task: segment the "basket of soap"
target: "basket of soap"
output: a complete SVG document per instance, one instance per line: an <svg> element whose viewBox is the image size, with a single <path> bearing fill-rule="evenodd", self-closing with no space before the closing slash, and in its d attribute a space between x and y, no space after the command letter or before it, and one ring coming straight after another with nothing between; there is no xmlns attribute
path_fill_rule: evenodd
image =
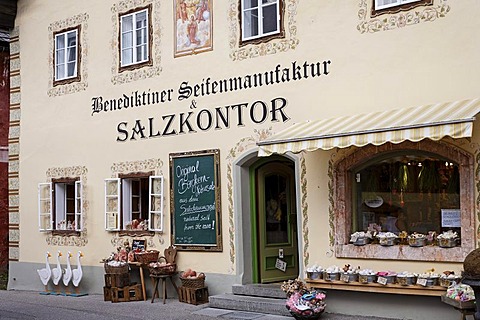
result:
<svg viewBox="0 0 480 320"><path fill-rule="evenodd" d="M397 283L404 286L414 285L416 284L418 275L414 273L408 272L405 271L405 272L398 273L396 279Z"/></svg>
<svg viewBox="0 0 480 320"><path fill-rule="evenodd" d="M427 287L428 286L434 286L438 285L439 281L440 275L434 272L433 269L418 275L417 282L417 284Z"/></svg>
<svg viewBox="0 0 480 320"><path fill-rule="evenodd" d="M104 265L105 273L110 274L121 274L128 273L129 271L129 266L127 262L113 260L111 261L105 262Z"/></svg>
<svg viewBox="0 0 480 320"><path fill-rule="evenodd" d="M372 235L370 231L364 232L365 231L361 231L351 234L350 238L350 242L354 245L358 246L362 246L370 243L371 239L372 239Z"/></svg>
<svg viewBox="0 0 480 320"><path fill-rule="evenodd" d="M462 278L458 275L456 275L454 271L444 271L442 275L440 276L439 281L439 285L443 287L447 288L453 285L460 283L461 279Z"/></svg>
<svg viewBox="0 0 480 320"><path fill-rule="evenodd" d="M337 266L331 266L327 268L326 268L323 273L323 279L327 281L333 281L340 280L340 274L342 270Z"/></svg>
<svg viewBox="0 0 480 320"><path fill-rule="evenodd" d="M365 269L358 271L358 281L363 284L366 284L375 282L377 277L376 274L376 272L370 269Z"/></svg>
<svg viewBox="0 0 480 320"><path fill-rule="evenodd" d="M323 270L321 266L315 265L314 266L308 267L306 270L307 278L311 280L317 280L322 279L323 274Z"/></svg>
<svg viewBox="0 0 480 320"><path fill-rule="evenodd" d="M396 282L397 274L396 272L390 271L381 271L377 272L377 278L376 282L382 284L386 285L387 284L393 284Z"/></svg>
<svg viewBox="0 0 480 320"><path fill-rule="evenodd" d="M385 246L391 246L395 245L398 237L397 235L391 232L382 232L378 233L377 237L380 245Z"/></svg>
<svg viewBox="0 0 480 320"><path fill-rule="evenodd" d="M353 282L357 282L358 280L359 275L358 274L359 269L353 269L350 264L346 264L343 268L343 271L340 276L340 280L347 283Z"/></svg>
<svg viewBox="0 0 480 320"><path fill-rule="evenodd" d="M426 235L419 233L417 233L415 232L408 236L408 242L409 246L414 247L422 247L426 245L427 238Z"/></svg>
<svg viewBox="0 0 480 320"><path fill-rule="evenodd" d="M443 248L449 248L456 247L458 243L458 239L459 239L457 232L455 232L451 230L438 234L437 239L438 245Z"/></svg>

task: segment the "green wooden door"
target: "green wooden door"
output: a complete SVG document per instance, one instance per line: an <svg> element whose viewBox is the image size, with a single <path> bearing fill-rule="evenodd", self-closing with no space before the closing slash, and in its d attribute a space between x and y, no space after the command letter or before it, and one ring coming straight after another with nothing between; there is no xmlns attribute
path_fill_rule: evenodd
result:
<svg viewBox="0 0 480 320"><path fill-rule="evenodd" d="M255 198L254 210L254 230L252 234L257 236L252 242L257 247L252 251L257 253L254 269L258 270L258 274L255 278L256 282L265 283L282 281L298 277L298 257L295 194L294 172L293 163L274 161L258 166L255 170L254 194ZM277 259L287 263L285 272L280 269Z"/></svg>

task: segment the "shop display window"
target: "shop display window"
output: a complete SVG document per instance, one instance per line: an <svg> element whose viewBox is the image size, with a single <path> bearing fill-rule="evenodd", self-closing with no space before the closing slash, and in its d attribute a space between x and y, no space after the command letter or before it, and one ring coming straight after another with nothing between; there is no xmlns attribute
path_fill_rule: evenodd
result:
<svg viewBox="0 0 480 320"><path fill-rule="evenodd" d="M245 43L249 41L261 38L263 41L267 36L269 40L271 36L277 36L282 34L283 32L282 6L283 4L282 0L241 0L241 12L240 16L241 24L241 42Z"/></svg>
<svg viewBox="0 0 480 320"><path fill-rule="evenodd" d="M54 83L55 85L67 82L79 80L79 58L80 54L79 33L80 26L70 29L61 31L54 34Z"/></svg>
<svg viewBox="0 0 480 320"><path fill-rule="evenodd" d="M475 248L475 204L474 200L475 174L474 158L472 154L450 143L440 142L425 139L419 142L408 141L398 144L386 143L380 146L369 145L361 148L353 149L333 164L332 215L332 223L335 227L333 242L336 257L345 258L378 259L457 262L463 261L468 253ZM376 234L370 241L357 241L351 240L369 230ZM452 234L458 239L450 241Z"/></svg>
<svg viewBox="0 0 480 320"><path fill-rule="evenodd" d="M369 229L398 234L404 230L407 234L417 233L434 235L451 230L461 235L460 184L459 165L451 160L429 153L404 151L379 156L354 170L353 195L354 200L352 226L354 231L361 231Z"/></svg>
<svg viewBox="0 0 480 320"><path fill-rule="evenodd" d="M128 175L117 178L109 179L105 179L105 228L109 231L163 231L163 176L143 175L139 175Z"/></svg>
<svg viewBox="0 0 480 320"><path fill-rule="evenodd" d="M374 17L385 13L389 13L391 14L412 9L413 8L424 5L432 5L434 0L373 0L371 16Z"/></svg>
<svg viewBox="0 0 480 320"><path fill-rule="evenodd" d="M66 231L83 231L82 195L82 186L81 181L74 179L54 179L51 183L39 183L38 190L39 218L39 227L40 231L51 231L55 230Z"/></svg>
<svg viewBox="0 0 480 320"><path fill-rule="evenodd" d="M120 16L120 70L130 66L139 67L150 63L151 32L150 11L150 7L139 9L137 9L132 12L129 12Z"/></svg>

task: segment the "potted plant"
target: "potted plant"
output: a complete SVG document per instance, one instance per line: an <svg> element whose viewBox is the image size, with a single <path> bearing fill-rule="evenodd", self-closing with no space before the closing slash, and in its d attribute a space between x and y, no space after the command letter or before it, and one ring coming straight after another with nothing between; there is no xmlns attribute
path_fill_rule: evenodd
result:
<svg viewBox="0 0 480 320"><path fill-rule="evenodd" d="M326 306L325 300L326 296L325 292L314 289L309 289L302 280L297 278L297 279L284 282L281 287L282 289L287 295L286 307L295 319L301 320L312 319L318 319L324 311Z"/></svg>

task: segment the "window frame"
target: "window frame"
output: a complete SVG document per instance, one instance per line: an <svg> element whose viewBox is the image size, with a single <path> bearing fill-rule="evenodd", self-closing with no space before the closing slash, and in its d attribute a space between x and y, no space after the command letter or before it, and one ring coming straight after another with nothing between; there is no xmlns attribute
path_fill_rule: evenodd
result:
<svg viewBox="0 0 480 320"><path fill-rule="evenodd" d="M333 183L334 187L331 206L334 214L332 223L335 227L335 236L334 241L336 258L347 258L424 261L463 262L467 254L475 248L475 233L472 227L475 222L474 187L474 158L472 154L452 144L444 142L436 142L425 139L417 143L408 141L398 144L387 143L380 146L368 145L353 151L334 164ZM349 243L350 235L352 228L353 211L352 186L354 179L352 169L383 153L402 150L411 151L420 150L433 153L457 163L459 167L460 183L460 193L461 227L462 231L461 246L450 248L445 248L429 246L418 248L401 245L386 247L375 245L369 245L368 250Z"/></svg>
<svg viewBox="0 0 480 320"><path fill-rule="evenodd" d="M52 179L51 182L38 184L38 205L39 227L39 231L43 232L47 231L58 232L79 232L83 231L83 201L82 190L83 186L80 178L63 178L59 179ZM74 211L70 213L67 212L67 207L68 195L66 190L67 186L73 186L73 198L69 200L74 202ZM62 220L65 220L65 228L67 225L66 219L68 215L73 215L73 229L60 229L58 225ZM49 227L42 227L42 217L49 217ZM42 197L43 193L41 191L42 188L47 188L48 197Z"/></svg>
<svg viewBox="0 0 480 320"><path fill-rule="evenodd" d="M116 178L105 179L105 231L136 232L142 232L146 231L153 232L163 232L163 225L164 221L163 216L164 180L164 176L158 176L152 173L145 173L123 174ZM133 197L131 184L132 181L144 181L147 180L148 196L148 201L143 201L148 207L144 211L147 216L143 219L148 220L147 230L126 229L126 227L132 219L132 201ZM152 188L155 180L160 180L160 193L153 193ZM152 197L158 197L160 200L159 210L154 210L154 205L158 202L152 202ZM156 216L160 219L158 227L154 227L153 216ZM109 199L118 205L114 207L108 205ZM116 185L116 189L114 190L108 186L111 183ZM129 210L129 214L124 213ZM140 193L142 191L140 186Z"/></svg>
<svg viewBox="0 0 480 320"><path fill-rule="evenodd" d="M123 12L118 15L119 30L118 31L118 51L119 57L118 61L119 65L119 72L128 70L132 70L146 66L152 66L152 52L153 40L152 17L152 5L148 5L144 7L135 8L129 11ZM137 44L136 41L135 26L136 16L142 12L146 12L147 17L146 18L145 36L147 37L145 45L147 46L145 51L147 55L147 59L139 61L134 58L137 54L136 53ZM127 16L132 16L132 32L134 33L132 37L132 62L124 64L123 61L123 57L122 53L124 49L123 44L123 31L122 27L124 18L129 17Z"/></svg>
<svg viewBox="0 0 480 320"><path fill-rule="evenodd" d="M433 5L433 0L396 0L400 3L396 4L387 5L379 8L377 8L377 0L372 0L371 17L375 17L384 14L392 14L397 13L403 11L407 11L417 7L424 6Z"/></svg>
<svg viewBox="0 0 480 320"><path fill-rule="evenodd" d="M240 35L240 46L248 44L255 44L264 43L269 41L273 39L281 38L285 38L284 17L284 6L285 8L284 0L276 0L277 16L277 30L266 34L260 32L263 26L259 17L257 21L259 28L259 34L255 36L244 38L244 29L245 31L244 23L245 21L244 16L244 12L249 10L252 8L243 9L245 0L239 0L239 13ZM263 0L258 0L259 2L257 8L263 8L261 2Z"/></svg>
<svg viewBox="0 0 480 320"><path fill-rule="evenodd" d="M53 43L54 41L53 50L53 86L68 84L69 83L81 81L81 77L80 73L81 67L81 40L80 36L81 32L81 26L79 25L77 26L61 30L53 33ZM67 35L72 32L76 32L76 45L75 52L76 56L75 63L75 74L71 76L65 76L59 79L57 72L57 53L58 49L57 44L57 38L61 36L65 37L67 40ZM65 75L68 71L68 43L66 43L64 48L65 52L64 61L63 63L65 67Z"/></svg>

